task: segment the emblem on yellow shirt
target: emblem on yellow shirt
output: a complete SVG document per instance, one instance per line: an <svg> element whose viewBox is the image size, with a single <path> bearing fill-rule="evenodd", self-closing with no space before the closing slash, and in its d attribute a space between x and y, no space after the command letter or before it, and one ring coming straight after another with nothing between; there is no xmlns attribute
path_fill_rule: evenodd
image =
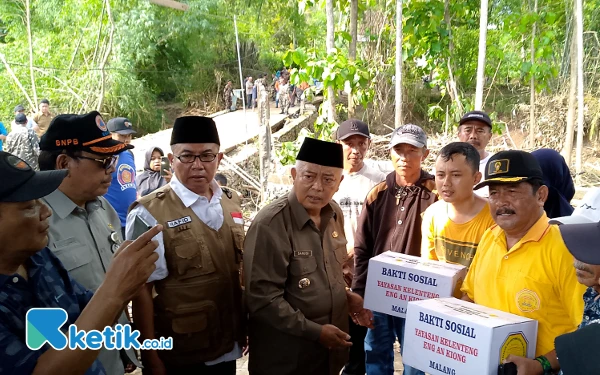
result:
<svg viewBox="0 0 600 375"><path fill-rule="evenodd" d="M510 333L505 340L500 349L500 358L499 363L503 363L504 360L511 354L522 357L527 357L528 342L523 334L519 332L520 333Z"/></svg>
<svg viewBox="0 0 600 375"><path fill-rule="evenodd" d="M300 289L303 289L309 287L311 283L309 279L307 278L303 278L299 281L298 285Z"/></svg>
<svg viewBox="0 0 600 375"><path fill-rule="evenodd" d="M539 310L541 303L537 293L528 289L523 289L516 294L516 300L517 306L521 312L530 313Z"/></svg>
<svg viewBox="0 0 600 375"><path fill-rule="evenodd" d="M332 237L335 238L339 237L338 236L338 233L335 231L332 232Z"/></svg>

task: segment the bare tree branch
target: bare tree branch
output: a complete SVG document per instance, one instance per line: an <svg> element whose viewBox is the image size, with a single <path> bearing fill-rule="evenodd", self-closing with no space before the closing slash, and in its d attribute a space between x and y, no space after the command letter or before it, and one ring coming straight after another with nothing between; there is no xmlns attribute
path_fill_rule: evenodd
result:
<svg viewBox="0 0 600 375"><path fill-rule="evenodd" d="M30 0L25 0L26 14L26 24L28 37L29 49L29 57L30 71L31 87L35 103L38 103L36 86L35 82L35 78L33 64L33 47L31 27L30 2ZM33 106L37 111L37 105Z"/></svg>
<svg viewBox="0 0 600 375"><path fill-rule="evenodd" d="M76 47L73 53L68 69L68 73L70 73L81 44L84 36L85 36L85 32L82 32ZM90 19L86 25L85 30L88 27L90 22L91 22L91 17Z"/></svg>
<svg viewBox="0 0 600 375"><path fill-rule="evenodd" d="M110 26L109 38L105 54L102 62L99 67L101 70L101 87L96 110L100 112L103 104L105 91L106 81L106 73L105 69L104 69L109 58L112 50L114 31L115 27L111 11L110 0L105 0L107 14Z"/></svg>
<svg viewBox="0 0 600 375"><path fill-rule="evenodd" d="M103 4L100 19L100 24L98 32L97 39L92 59L92 63L96 61L96 59L101 39L102 32L103 26L103 19L105 12L105 4L103 1Z"/></svg>
<svg viewBox="0 0 600 375"><path fill-rule="evenodd" d="M51 74L43 70L38 68L33 69L49 77L54 79L62 85L66 90L68 92L74 96L79 102L83 104L84 103L84 99L71 88L68 84L58 77Z"/></svg>
<svg viewBox="0 0 600 375"><path fill-rule="evenodd" d="M23 86L8 63L6 59L4 54L0 53L0 59L4 65L7 71L11 77L20 89L26 98L28 102L32 108L36 108L35 107L34 103L24 87Z"/></svg>

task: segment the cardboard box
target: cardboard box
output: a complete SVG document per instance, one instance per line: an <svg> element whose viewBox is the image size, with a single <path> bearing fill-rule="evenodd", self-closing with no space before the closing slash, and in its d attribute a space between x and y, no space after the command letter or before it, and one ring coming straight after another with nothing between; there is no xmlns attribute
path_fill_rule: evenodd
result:
<svg viewBox="0 0 600 375"><path fill-rule="evenodd" d="M433 298L459 296L461 286L467 270L465 266L429 260L418 257L388 251L370 259L369 264L367 281L364 298L364 306L370 310L399 317L406 317L407 302Z"/></svg>
<svg viewBox="0 0 600 375"><path fill-rule="evenodd" d="M409 303L404 336L403 362L432 375L497 375L499 365L510 354L531 358L535 357L538 321L496 310L453 298L441 298Z"/></svg>

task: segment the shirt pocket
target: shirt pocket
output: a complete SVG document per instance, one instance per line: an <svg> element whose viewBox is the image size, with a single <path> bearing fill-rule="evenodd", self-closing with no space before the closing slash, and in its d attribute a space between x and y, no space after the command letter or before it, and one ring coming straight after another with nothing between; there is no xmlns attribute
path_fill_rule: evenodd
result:
<svg viewBox="0 0 600 375"><path fill-rule="evenodd" d="M550 306L556 298L553 293L554 288L552 284L538 279L520 270L513 282L513 308L511 312L527 317L538 320L543 319L547 319L548 315L548 311Z"/></svg>
<svg viewBox="0 0 600 375"><path fill-rule="evenodd" d="M243 228L235 226L231 228L232 235L235 252L235 259L238 264L242 262L243 254L243 249L245 238L245 234Z"/></svg>
<svg viewBox="0 0 600 375"><path fill-rule="evenodd" d="M66 246L54 249L54 253L60 260L67 271L72 271L77 270L82 267L90 263L92 259L89 248L85 245L78 242Z"/></svg>
<svg viewBox="0 0 600 375"><path fill-rule="evenodd" d="M190 234L176 237L172 243L174 255L171 259L175 273L180 280L211 274L216 271L210 252L205 242L201 238L196 238Z"/></svg>
<svg viewBox="0 0 600 375"><path fill-rule="evenodd" d="M318 268L316 257L312 256L306 257L293 257L290 263L289 271L292 276L288 278L288 284L290 287L289 292L298 299L301 300L304 306L312 305L318 303L316 298L317 298L323 286L321 285L323 278L317 270Z"/></svg>
<svg viewBox="0 0 600 375"><path fill-rule="evenodd" d="M171 329L174 334L174 339L178 344L178 350L187 351L197 350L197 348L206 349L216 344L222 335L219 312L215 303L211 301L196 302L198 303L181 304L172 310L174 316L171 322Z"/></svg>
<svg viewBox="0 0 600 375"><path fill-rule="evenodd" d="M310 274L316 271L317 267L317 263L314 256L307 257L295 257L291 259L290 266L290 273L294 276L301 276Z"/></svg>

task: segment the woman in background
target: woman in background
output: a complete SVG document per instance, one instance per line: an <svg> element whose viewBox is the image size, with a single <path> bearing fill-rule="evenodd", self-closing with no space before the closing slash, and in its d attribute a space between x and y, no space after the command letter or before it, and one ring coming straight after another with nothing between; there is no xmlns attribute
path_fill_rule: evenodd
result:
<svg viewBox="0 0 600 375"><path fill-rule="evenodd" d="M571 215L574 209L569 203L574 196L575 192L574 184L568 167L563 157L556 151L552 149L544 148L531 152L538 161L541 167L544 178L544 184L549 188L549 194L544 206L546 213L549 218L553 218Z"/></svg>
<svg viewBox="0 0 600 375"><path fill-rule="evenodd" d="M171 171L167 171L167 176L161 176L161 157L165 156L161 148L157 147L153 147L148 150L145 155L145 160L144 171L138 175L136 180L138 197L142 197L149 194L170 182L172 175Z"/></svg>

